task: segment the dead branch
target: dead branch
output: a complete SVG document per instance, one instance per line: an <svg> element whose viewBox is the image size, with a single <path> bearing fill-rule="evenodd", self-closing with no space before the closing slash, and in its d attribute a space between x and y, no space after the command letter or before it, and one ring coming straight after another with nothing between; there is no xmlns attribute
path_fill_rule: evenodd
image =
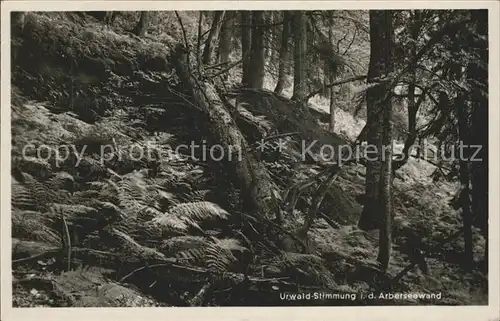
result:
<svg viewBox="0 0 500 321"><path fill-rule="evenodd" d="M210 282L209 282L203 286L200 290L189 302L190 306L201 306L207 293L210 289L212 287L212 283Z"/></svg>
<svg viewBox="0 0 500 321"><path fill-rule="evenodd" d="M359 75L342 80L334 82L324 86L320 89L314 91L307 95L305 99L308 100L316 95L321 93L325 90L329 88L347 83L357 81L365 80L368 77L365 75Z"/></svg>

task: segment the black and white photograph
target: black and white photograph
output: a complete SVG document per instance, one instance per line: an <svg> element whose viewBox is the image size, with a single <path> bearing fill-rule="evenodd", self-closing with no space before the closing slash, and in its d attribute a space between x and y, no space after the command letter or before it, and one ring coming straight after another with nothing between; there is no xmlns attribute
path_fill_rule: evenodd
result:
<svg viewBox="0 0 500 321"><path fill-rule="evenodd" d="M498 306L492 299L492 276L498 280L498 265L493 271L491 259L497 260L498 225L491 226L491 218L499 213L492 207L492 167L490 145L500 137L492 137L491 109L499 108L490 100L491 76L490 60L492 8L482 7L463 9L393 9L381 8L333 9L258 9L201 7L196 10L153 9L123 10L109 2L101 11L67 6L66 10L16 10L10 5L2 20L2 73L7 73L9 100L2 107L2 128L8 120L10 137L2 137L2 183L11 192L2 195L2 218L9 217L8 229L2 220L2 232L9 233L10 248L2 242L2 251L8 252L9 272L9 303L13 310L25 308L277 307ZM4 70L4 59L10 58L10 70Z"/></svg>

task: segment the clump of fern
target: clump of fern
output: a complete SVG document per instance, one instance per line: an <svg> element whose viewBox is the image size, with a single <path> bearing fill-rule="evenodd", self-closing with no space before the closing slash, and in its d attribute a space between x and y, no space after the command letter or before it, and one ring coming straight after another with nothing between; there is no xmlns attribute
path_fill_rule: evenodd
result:
<svg viewBox="0 0 500 321"><path fill-rule="evenodd" d="M237 239L231 238L220 239L215 237L185 236L171 238L162 242L160 246L162 252L170 256L174 256L182 260L186 264L204 267L213 272L220 273L230 271L234 269L238 262L238 256L234 253L248 251L248 249L241 245Z"/></svg>
<svg viewBox="0 0 500 321"><path fill-rule="evenodd" d="M265 271L270 274L276 276L287 276L291 278L296 282L300 284L304 284L319 285L327 287L333 287L335 284L334 277L327 267L326 264L322 258L313 254L306 254L287 252L283 252L280 256L272 261L265 263Z"/></svg>

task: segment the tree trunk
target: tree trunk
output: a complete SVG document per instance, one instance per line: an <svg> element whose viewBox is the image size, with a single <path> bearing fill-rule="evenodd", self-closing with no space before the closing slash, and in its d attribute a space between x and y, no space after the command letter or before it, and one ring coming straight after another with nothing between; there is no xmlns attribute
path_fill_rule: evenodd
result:
<svg viewBox="0 0 500 321"><path fill-rule="evenodd" d="M272 53L273 39L273 32L271 31L270 30L264 40L265 45L265 52L264 56L266 62L270 59ZM274 24L274 13L275 12L271 11L270 12L266 12L267 17L264 18L265 24L270 25Z"/></svg>
<svg viewBox="0 0 500 321"><path fill-rule="evenodd" d="M307 84L306 80L307 68L307 28L306 15L304 11L295 11L293 18L294 50L294 76L293 95L292 100L296 100L298 109L303 111L307 110L307 102L305 98L307 94Z"/></svg>
<svg viewBox="0 0 500 321"><path fill-rule="evenodd" d="M288 66L289 60L289 53L288 44L290 32L290 27L291 15L290 11L284 11L283 26L281 40L281 44L279 53L278 80L274 92L281 94L284 88L285 83L287 74L286 69L287 64Z"/></svg>
<svg viewBox="0 0 500 321"><path fill-rule="evenodd" d="M119 12L117 11L106 11L105 18L104 17L104 21L107 25L111 25L115 22L114 21L118 15Z"/></svg>
<svg viewBox="0 0 500 321"><path fill-rule="evenodd" d="M228 62L231 50L231 44L233 32L232 25L232 20L234 15L234 11L227 11L224 17L221 29L219 42L218 53L220 63L224 63Z"/></svg>
<svg viewBox="0 0 500 321"><path fill-rule="evenodd" d="M358 225L360 229L367 230L373 230L379 228L381 219L381 209L378 201L380 197L381 163L381 151L379 147L381 142L382 117L378 117L378 114L384 110L384 105L387 104L386 97L390 90L388 82L385 82L371 87L367 91L367 141L369 150L367 152L365 194L365 202ZM370 84L374 79L388 76L392 69L392 41L393 37L392 18L392 12L384 10L372 10L370 13L370 60L367 80Z"/></svg>
<svg viewBox="0 0 500 321"><path fill-rule="evenodd" d="M214 45L215 40L217 40L220 29L221 23L221 19L223 19L225 11L215 11L213 20L212 25L210 30L204 47L203 54L202 63L206 65L210 64L212 58Z"/></svg>
<svg viewBox="0 0 500 321"><path fill-rule="evenodd" d="M416 102L415 92L416 88L416 71L418 66L417 55L417 42L421 27L421 19L418 10L413 11L415 12L410 12L411 16L410 21L410 44L409 42L410 50L410 55L411 63L410 61L409 71L411 74L410 82L408 86L408 97L407 101L408 107L408 134L406 138L402 153L404 158L393 163L393 172L394 172L406 164L411 156L411 147L414 145L417 138L417 131L416 127L417 123L417 114L420 106L424 100L425 94L423 91L420 97Z"/></svg>
<svg viewBox="0 0 500 321"><path fill-rule="evenodd" d="M470 196L470 172L468 159L470 158L469 152L469 148L465 147L459 155L459 174L461 185L460 203L462 208L462 215L464 235L464 268L469 271L472 270L474 261L473 254L472 216ZM468 115L467 105L464 98L455 103L458 117L458 129L460 142L465 146L470 146L469 132Z"/></svg>
<svg viewBox="0 0 500 321"><path fill-rule="evenodd" d="M335 113L334 94L335 92L333 87L330 87L328 91L329 95L329 110L330 114L329 125L329 131L333 133L335 132ZM333 40L333 34L332 27L330 24L328 31L328 35L329 43L332 44ZM328 83L333 83L335 79L334 78L332 74L328 77ZM324 71L328 70L326 67Z"/></svg>
<svg viewBox="0 0 500 321"><path fill-rule="evenodd" d="M249 81L249 68L251 59L250 55L251 47L251 29L249 26L251 23L251 11L241 11L241 32L242 54L242 84L248 87Z"/></svg>
<svg viewBox="0 0 500 321"><path fill-rule="evenodd" d="M151 13L147 11L142 11L140 17L138 24L135 27L133 31L134 34L140 37L144 37L149 26L151 18Z"/></svg>
<svg viewBox="0 0 500 321"><path fill-rule="evenodd" d="M486 95L482 93L479 87L475 86L473 90L473 98L474 106L471 119L471 144L477 146L472 149L480 148L475 160L471 162L472 202L472 210L477 226L482 232L485 239L484 260L484 269L487 274L488 270L488 191L488 112L488 99ZM479 55L479 62L484 63L483 67L476 63L470 64L468 68L468 77L474 79L479 83L488 85L488 58L487 45L486 40L477 46ZM473 19L477 22L477 31L479 35L484 36L484 39L488 39L488 14L487 10L475 10L472 14Z"/></svg>
<svg viewBox="0 0 500 321"><path fill-rule="evenodd" d="M27 12L24 12L15 11L11 12L11 32L13 36L20 35L21 35L24 29L26 18Z"/></svg>
<svg viewBox="0 0 500 321"><path fill-rule="evenodd" d="M262 11L254 11L252 15L252 27L251 42L250 63L248 71L248 86L252 88L262 88L264 80L265 63L264 32L263 23L264 25L264 18L263 20L264 12Z"/></svg>
<svg viewBox="0 0 500 321"><path fill-rule="evenodd" d="M249 146L237 126L233 118L226 108L213 86L207 82L201 82L192 76L187 65L187 52L179 45L174 53L173 60L178 76L193 97L194 102L203 112L207 114L211 124L211 131L213 136L227 154L220 163L228 174L234 181L235 186L241 186L244 204L250 210L254 211L264 219L281 221L279 206L274 195L270 177L266 169L252 153L248 151Z"/></svg>
<svg viewBox="0 0 500 321"><path fill-rule="evenodd" d="M335 94L334 89L333 87L329 88L329 110L330 114L329 123L329 131L333 133L335 132L335 113L334 92Z"/></svg>
<svg viewBox="0 0 500 321"><path fill-rule="evenodd" d="M392 119L392 105L389 101L384 107L382 141L382 154L380 180L379 187L380 191L379 208L381 213L380 220L379 245L378 261L384 271L387 270L389 263L391 251L392 227L392 173L392 134L393 130Z"/></svg>
<svg viewBox="0 0 500 321"><path fill-rule="evenodd" d="M200 11L199 13L198 24L197 43L196 47L197 67L198 72L200 72L201 64L202 66L201 47L202 30L203 16L203 11Z"/></svg>

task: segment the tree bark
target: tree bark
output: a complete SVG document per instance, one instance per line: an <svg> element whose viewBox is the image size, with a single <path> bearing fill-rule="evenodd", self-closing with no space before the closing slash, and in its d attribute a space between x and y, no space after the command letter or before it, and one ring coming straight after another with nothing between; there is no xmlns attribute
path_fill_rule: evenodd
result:
<svg viewBox="0 0 500 321"><path fill-rule="evenodd" d="M304 11L295 11L293 18L294 50L294 76L293 95L292 100L296 100L298 109L302 111L307 110L307 103L306 99L307 91L307 84L306 80L307 68L307 26L306 15Z"/></svg>
<svg viewBox="0 0 500 321"><path fill-rule="evenodd" d="M333 133L335 132L335 113L334 94L335 92L333 87L329 87L328 94L329 92L329 110L330 114L329 125L329 131ZM332 44L333 40L333 34L332 27L330 24L328 31L328 39L330 44ZM333 75L331 73L328 78L329 79L328 83L333 83L334 79ZM325 70L329 70L326 67Z"/></svg>
<svg viewBox="0 0 500 321"><path fill-rule="evenodd" d="M334 101L335 93L333 88L332 86L329 90L329 110L330 114L329 123L329 131L333 133L335 132L335 105Z"/></svg>
<svg viewBox="0 0 500 321"><path fill-rule="evenodd" d="M482 232L485 239L484 260L484 272L488 272L488 205L488 128L488 98L477 85L472 92L474 104L471 120L471 143L481 149L476 156L477 160L471 162L472 202L472 210L477 226ZM475 47L478 48L479 61L487 67L482 67L477 63L470 64L468 70L468 76L479 83L488 85L488 60L487 43L485 41ZM477 31L479 35L484 36L484 39L488 39L488 14L487 10L475 10L472 14L473 19L477 22Z"/></svg>
<svg viewBox="0 0 500 321"><path fill-rule="evenodd" d="M281 44L279 54L278 79L276 86L274 90L276 93L281 94L284 88L285 83L287 74L286 71L286 67L289 62L289 50L288 48L290 32L291 11L284 11L283 26L281 40Z"/></svg>
<svg viewBox="0 0 500 321"><path fill-rule="evenodd" d="M224 17L221 29L218 49L219 63L223 63L228 62L231 50L231 44L233 32L232 27L232 20L235 13L231 11L227 11Z"/></svg>
<svg viewBox="0 0 500 321"><path fill-rule="evenodd" d="M392 18L392 12L383 10L372 10L370 13L370 58L368 75L367 80L369 84L378 78L387 77L392 70L392 41L393 37ZM376 152L368 155L366 167L365 202L358 225L360 229L367 230L373 230L379 228L381 217L381 210L378 202L380 195L381 149L377 148ZM383 109L386 102L386 95L391 89L388 82L384 81L377 85L370 87L367 91L367 143L371 149L380 145L382 124L381 123L382 117L377 116Z"/></svg>
<svg viewBox="0 0 500 321"><path fill-rule="evenodd" d="M27 12L26 12L15 11L11 12L11 29L12 35L16 36L17 35L21 35L24 29L26 18Z"/></svg>
<svg viewBox="0 0 500 321"><path fill-rule="evenodd" d="M251 11L241 11L241 25L242 23L241 32L242 56L242 84L246 86L249 84L249 68L251 59L250 55L251 45L251 29L249 26L251 23Z"/></svg>
<svg viewBox="0 0 500 321"><path fill-rule="evenodd" d="M464 268L470 272L473 268L474 259L473 256L473 245L472 222L472 216L470 196L470 171L468 158L470 158L468 147L465 147L459 154L459 174L461 185L460 203L462 208L462 214L464 237ZM458 128L460 141L465 146L469 146L470 144L469 134L468 113L467 106L464 99L459 99L459 104L455 103L458 116Z"/></svg>
<svg viewBox="0 0 500 321"><path fill-rule="evenodd" d="M232 116L226 109L224 104L213 86L208 82L201 82L190 73L187 63L187 52L179 45L175 51L173 60L178 76L193 98L195 104L209 117L211 124L211 131L213 136L227 154L219 164L225 165L225 170L235 181L235 186L241 186L244 204L251 210L256 212L261 218L281 222L280 211L277 201L274 195L270 177L264 166L258 160L255 155L248 151L248 144L238 128Z"/></svg>
<svg viewBox="0 0 500 321"><path fill-rule="evenodd" d="M419 108L425 98L425 94L423 91L417 102L416 99L415 93L416 87L416 71L418 66L417 55L417 43L421 25L420 14L417 9L413 12L410 12L411 15L410 20L410 43L409 41L410 62L409 71L411 76L409 85L408 86L408 96L407 100L408 108L408 134L406 138L402 153L404 158L393 163L393 173L407 163L410 157L411 152L411 147L414 145L417 138L417 128L416 130L417 115Z"/></svg>
<svg viewBox="0 0 500 321"><path fill-rule="evenodd" d="M379 246L378 261L384 271L388 268L391 253L392 225L392 180L392 135L393 131L392 116L392 105L390 101L384 107L383 123L382 142L381 146L382 150L381 170L379 187L380 191L379 207L381 212L380 219Z"/></svg>
<svg viewBox="0 0 500 321"><path fill-rule="evenodd" d="M269 30L267 37L265 37L265 53L264 55L265 61L269 61L271 59L273 42L273 32ZM265 19L265 23L271 27L274 23L274 11L266 12L267 16Z"/></svg>
<svg viewBox="0 0 500 321"><path fill-rule="evenodd" d="M248 86L252 88L262 88L264 80L265 55L264 40L264 27L263 29L264 21L264 11L254 11L252 14L252 26L251 41L250 64L248 70Z"/></svg>
<svg viewBox="0 0 500 321"><path fill-rule="evenodd" d="M134 34L140 37L144 37L149 26L151 18L151 13L147 11L142 11L140 17L138 24L135 27L133 31Z"/></svg>
<svg viewBox="0 0 500 321"><path fill-rule="evenodd" d="M201 64L202 66L201 47L202 30L203 16L203 11L200 11L199 13L198 24L197 43L196 48L197 68L198 72L200 72Z"/></svg>
<svg viewBox="0 0 500 321"><path fill-rule="evenodd" d="M210 64L213 54L214 42L218 39L218 35L221 27L221 21L224 17L225 11L215 11L213 17L212 25L210 30L204 47L202 63L206 65Z"/></svg>

